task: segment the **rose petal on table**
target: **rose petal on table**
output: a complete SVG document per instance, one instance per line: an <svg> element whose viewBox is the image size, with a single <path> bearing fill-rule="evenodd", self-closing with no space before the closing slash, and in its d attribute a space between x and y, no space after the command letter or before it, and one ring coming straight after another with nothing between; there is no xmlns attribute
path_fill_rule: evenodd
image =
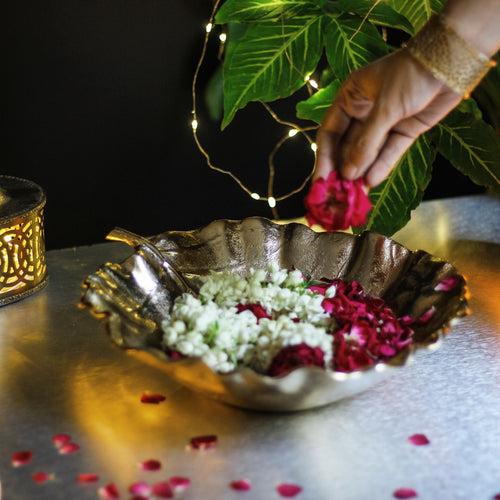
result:
<svg viewBox="0 0 500 500"><path fill-rule="evenodd" d="M203 436L198 436L191 438L190 443L191 448L196 449L207 449L215 447L217 443L218 439L216 435L201 435Z"/></svg>
<svg viewBox="0 0 500 500"><path fill-rule="evenodd" d="M33 455L31 451L20 451L13 453L13 454L11 458L11 463L13 467L20 467L25 465L29 463L32 459Z"/></svg>
<svg viewBox="0 0 500 500"><path fill-rule="evenodd" d="M303 489L301 486L295 484L289 483L283 483L279 485L278 485L276 489L276 490L280 496L285 497L294 497L300 493Z"/></svg>
<svg viewBox="0 0 500 500"><path fill-rule="evenodd" d="M140 481L130 485L128 491L134 495L144 497L148 497L150 496L152 491L152 487L147 483L144 481Z"/></svg>
<svg viewBox="0 0 500 500"><path fill-rule="evenodd" d="M140 400L142 403L149 404L158 404L166 399L167 398L163 395L158 393L152 393L145 391L142 395Z"/></svg>
<svg viewBox="0 0 500 500"><path fill-rule="evenodd" d="M153 485L152 491L153 495L162 498L173 498L173 492L169 482L165 481L164 482L160 482Z"/></svg>
<svg viewBox="0 0 500 500"><path fill-rule="evenodd" d="M416 446L421 446L430 444L430 441L425 434L414 434L408 438L408 441L412 444Z"/></svg>
<svg viewBox="0 0 500 500"><path fill-rule="evenodd" d="M71 436L67 434L57 434L52 437L52 441L54 445L56 448L60 448L71 441Z"/></svg>
<svg viewBox="0 0 500 500"><path fill-rule="evenodd" d="M100 488L99 488L98 492L99 496L105 500L112 500L118 498L120 498L120 495L118 489L114 483L110 483Z"/></svg>
<svg viewBox="0 0 500 500"><path fill-rule="evenodd" d="M177 490L181 491L186 489L190 487L191 483L190 479L186 477L177 476L173 476L169 478L169 483L171 487L175 490Z"/></svg>
<svg viewBox="0 0 500 500"><path fill-rule="evenodd" d="M160 461L155 459L148 459L138 464L139 468L140 468L145 471L156 471L161 469L162 465Z"/></svg>
<svg viewBox="0 0 500 500"><path fill-rule="evenodd" d="M93 483L98 481L100 477L96 474L92 473L82 473L78 475L77 474L76 481L79 483L85 484L88 483Z"/></svg>
<svg viewBox="0 0 500 500"><path fill-rule="evenodd" d="M438 283L434 288L435 291L440 291L447 292L453 290L458 284L459 280L457 276L451 276L446 278L445 278Z"/></svg>
<svg viewBox="0 0 500 500"><path fill-rule="evenodd" d="M246 479L238 479L240 480L231 481L230 486L233 490L240 491L248 491L250 490L252 485L250 481Z"/></svg>
<svg viewBox="0 0 500 500"><path fill-rule="evenodd" d="M67 454L71 454L77 452L80 448L80 446L76 443L70 442L68 443L63 445L58 449L59 453L64 455Z"/></svg>
<svg viewBox="0 0 500 500"><path fill-rule="evenodd" d="M410 488L400 488L396 490L395 490L393 494L394 497L398 499L404 499L415 498L418 496L416 491L414 489Z"/></svg>
<svg viewBox="0 0 500 500"><path fill-rule="evenodd" d="M33 474L32 475L32 480L37 483L42 484L48 481L50 481L54 479L54 474L50 474L45 472L40 471Z"/></svg>

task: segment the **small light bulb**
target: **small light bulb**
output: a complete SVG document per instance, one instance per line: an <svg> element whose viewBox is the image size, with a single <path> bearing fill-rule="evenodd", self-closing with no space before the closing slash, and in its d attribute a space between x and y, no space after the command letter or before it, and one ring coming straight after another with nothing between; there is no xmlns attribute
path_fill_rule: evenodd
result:
<svg viewBox="0 0 500 500"><path fill-rule="evenodd" d="M312 151L315 152L317 151L317 144L315 143L311 143L310 148L311 146Z"/></svg>
<svg viewBox="0 0 500 500"><path fill-rule="evenodd" d="M212 23L208 23L205 27L206 32L209 33L210 33L213 27L213 24Z"/></svg>
<svg viewBox="0 0 500 500"><path fill-rule="evenodd" d="M223 44L226 41L227 37L226 33L222 33L219 35L219 39Z"/></svg>
<svg viewBox="0 0 500 500"><path fill-rule="evenodd" d="M251 193L251 197L256 200L259 200L260 199L260 195L259 194L254 192L255 193Z"/></svg>
<svg viewBox="0 0 500 500"><path fill-rule="evenodd" d="M293 128L291 128L288 133L289 137L295 137L293 136L297 135L298 131L297 129Z"/></svg>
<svg viewBox="0 0 500 500"><path fill-rule="evenodd" d="M311 86L312 87L316 89L320 88L319 87L318 83L314 80L313 79L309 79L308 81Z"/></svg>
<svg viewBox="0 0 500 500"><path fill-rule="evenodd" d="M198 122L197 119L193 119L191 123L192 128L193 130L197 130L198 126Z"/></svg>
<svg viewBox="0 0 500 500"><path fill-rule="evenodd" d="M269 197L268 199L268 203L271 208L274 208L276 205L276 199L273 197Z"/></svg>

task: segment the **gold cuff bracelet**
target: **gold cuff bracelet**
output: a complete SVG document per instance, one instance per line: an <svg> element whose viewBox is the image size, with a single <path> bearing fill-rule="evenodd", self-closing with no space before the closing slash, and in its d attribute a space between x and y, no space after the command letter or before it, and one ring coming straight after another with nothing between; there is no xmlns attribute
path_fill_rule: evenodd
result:
<svg viewBox="0 0 500 500"><path fill-rule="evenodd" d="M484 54L480 52L455 32L447 23L443 15L435 15L421 30L418 34L409 40L406 46L411 55L423 65L436 78L456 92L467 98L475 87L491 68L496 65L495 61L490 59Z"/></svg>

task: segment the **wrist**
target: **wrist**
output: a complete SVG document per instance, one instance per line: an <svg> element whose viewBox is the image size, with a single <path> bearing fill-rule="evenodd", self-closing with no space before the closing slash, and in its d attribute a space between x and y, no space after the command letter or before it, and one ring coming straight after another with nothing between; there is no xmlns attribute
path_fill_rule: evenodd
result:
<svg viewBox="0 0 500 500"><path fill-rule="evenodd" d="M445 23L464 40L479 52L491 58L500 49L500 38L496 13L500 8L500 0L483 0L481 4L467 0L459 0L457 1L450 1L443 10L441 15Z"/></svg>

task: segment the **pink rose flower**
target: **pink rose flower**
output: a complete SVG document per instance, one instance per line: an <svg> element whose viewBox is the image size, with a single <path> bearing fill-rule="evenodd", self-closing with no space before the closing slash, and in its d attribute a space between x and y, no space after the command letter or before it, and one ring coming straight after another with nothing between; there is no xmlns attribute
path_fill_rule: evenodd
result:
<svg viewBox="0 0 500 500"><path fill-rule="evenodd" d="M353 181L344 180L339 177L336 171L331 171L326 180L320 177L313 183L308 194L305 199L305 206L307 210L306 217L309 225L318 224L328 231L346 229L351 226L356 227L366 223L368 214L372 206L370 201L363 188L363 179L357 179Z"/></svg>

